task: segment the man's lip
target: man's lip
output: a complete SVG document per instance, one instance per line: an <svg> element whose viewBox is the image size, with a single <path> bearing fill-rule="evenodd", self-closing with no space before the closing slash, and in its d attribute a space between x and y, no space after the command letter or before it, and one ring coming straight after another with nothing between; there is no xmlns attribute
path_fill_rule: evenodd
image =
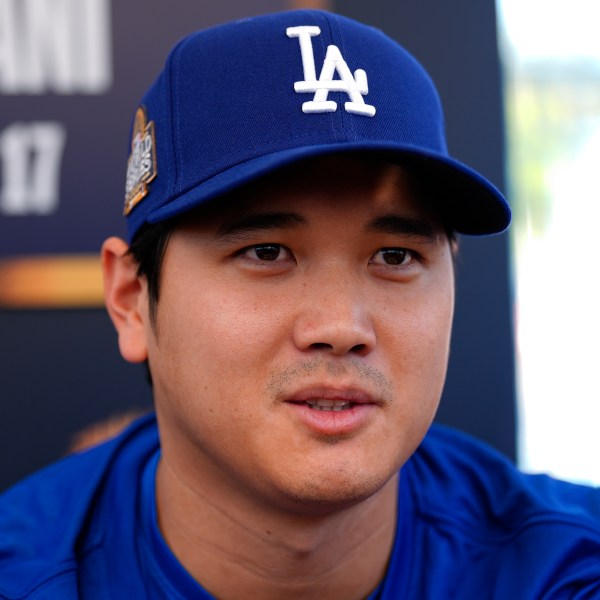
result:
<svg viewBox="0 0 600 600"><path fill-rule="evenodd" d="M343 402L349 402L353 404L378 404L371 394L363 390L355 388L337 388L320 386L299 390L284 398L283 401L291 403L301 403L309 401L322 399L327 400Z"/></svg>
<svg viewBox="0 0 600 600"><path fill-rule="evenodd" d="M314 434L320 437L343 436L350 436L362 430L376 419L375 413L381 407L382 403L366 390L349 386L320 386L316 385L305 387L283 397L283 405L287 407L295 422L301 424Z"/></svg>

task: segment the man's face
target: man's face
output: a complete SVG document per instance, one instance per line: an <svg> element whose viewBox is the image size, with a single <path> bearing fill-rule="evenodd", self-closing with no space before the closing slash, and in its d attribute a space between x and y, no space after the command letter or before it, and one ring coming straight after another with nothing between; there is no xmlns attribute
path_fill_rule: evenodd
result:
<svg viewBox="0 0 600 600"><path fill-rule="evenodd" d="M440 224L416 194L405 171L399 167L345 157L322 159L302 164L203 211L175 229L164 256L155 328L146 319L145 332L165 461L202 485L213 484L287 509L328 510L367 498L389 481L421 441L436 411L446 372L454 295L451 245Z"/></svg>

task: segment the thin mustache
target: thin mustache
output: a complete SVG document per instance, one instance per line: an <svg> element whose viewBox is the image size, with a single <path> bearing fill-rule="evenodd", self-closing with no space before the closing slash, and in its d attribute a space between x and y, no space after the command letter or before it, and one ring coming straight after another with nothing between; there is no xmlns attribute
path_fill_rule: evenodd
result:
<svg viewBox="0 0 600 600"><path fill-rule="evenodd" d="M390 381L383 372L376 368L355 360L340 361L324 357L316 357L300 361L271 373L266 389L277 397L283 392L316 375L325 375L329 378L339 379L345 376L350 376L352 387L359 383L365 383L369 389L373 390L372 395L378 396L383 401L389 402L393 396L393 387Z"/></svg>

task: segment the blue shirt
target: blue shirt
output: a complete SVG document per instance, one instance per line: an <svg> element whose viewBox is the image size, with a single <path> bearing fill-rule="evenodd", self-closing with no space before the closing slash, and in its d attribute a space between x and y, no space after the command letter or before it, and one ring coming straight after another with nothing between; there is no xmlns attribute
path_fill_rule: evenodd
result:
<svg viewBox="0 0 600 600"><path fill-rule="evenodd" d="M369 600L426 599L600 599L600 490L520 473L502 456L481 443L450 429L433 426L420 447L402 469L399 486L399 509L395 541L386 576ZM213 598L187 573L168 548L157 526L154 485L160 451L155 419L151 416L141 419L119 437L92 450L69 457L32 476L0 496L0 599L61 599L209 599Z"/></svg>

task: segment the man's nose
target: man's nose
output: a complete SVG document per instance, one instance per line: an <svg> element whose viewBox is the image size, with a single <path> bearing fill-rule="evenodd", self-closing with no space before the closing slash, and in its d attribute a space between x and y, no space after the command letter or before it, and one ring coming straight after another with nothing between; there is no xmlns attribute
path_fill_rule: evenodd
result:
<svg viewBox="0 0 600 600"><path fill-rule="evenodd" d="M364 293L360 287L342 276L332 276L321 284L312 284L310 292L305 288L304 292L298 300L300 304L294 329L294 342L297 348L303 351L320 350L340 356L350 353L360 356L365 356L375 348L376 338L370 307Z"/></svg>

